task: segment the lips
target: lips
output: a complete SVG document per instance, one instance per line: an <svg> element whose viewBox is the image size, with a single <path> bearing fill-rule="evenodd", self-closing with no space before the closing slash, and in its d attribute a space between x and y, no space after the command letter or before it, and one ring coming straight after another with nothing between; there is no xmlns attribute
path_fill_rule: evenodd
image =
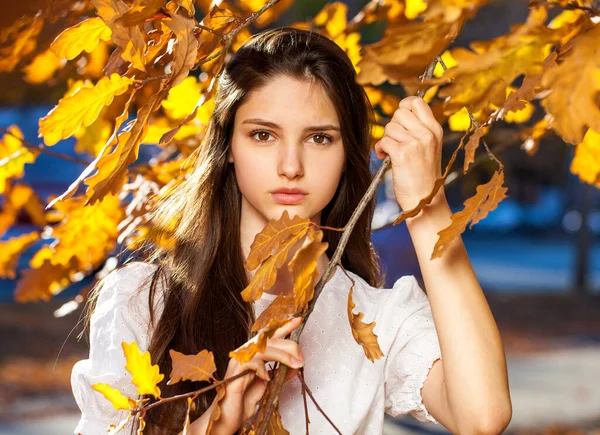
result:
<svg viewBox="0 0 600 435"><path fill-rule="evenodd" d="M300 189L294 188L293 189L287 188L282 188L275 191L271 192L273 199L277 202L281 204L290 205L298 204L302 202L306 196L308 194Z"/></svg>

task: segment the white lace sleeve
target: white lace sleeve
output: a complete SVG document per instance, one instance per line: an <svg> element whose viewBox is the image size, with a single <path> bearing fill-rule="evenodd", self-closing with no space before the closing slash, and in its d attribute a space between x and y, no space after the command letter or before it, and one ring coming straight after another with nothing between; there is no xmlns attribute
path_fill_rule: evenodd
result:
<svg viewBox="0 0 600 435"><path fill-rule="evenodd" d="M135 340L143 352L147 349L148 341L147 327L149 319L147 292L137 292L137 288L152 265L142 263L132 263L107 275L102 282L96 305L90 320L90 349L89 358L77 362L72 369L71 383L74 396L82 414L74 433L85 435L105 435L110 424L119 424L128 414L123 410L115 410L110 402L101 394L92 389L91 385L97 383L105 383L119 390L124 394L135 399L138 397L135 386L131 384L131 376L125 368L126 361L123 353L121 341L131 342ZM132 428L127 425L122 433L127 434Z"/></svg>
<svg viewBox="0 0 600 435"><path fill-rule="evenodd" d="M408 275L397 280L392 289L395 309L398 328L387 357L385 371L385 412L394 417L408 413L420 421L439 423L427 410L422 402L421 389L433 364L437 359L441 359L441 353L429 302L427 296L421 288L414 276Z"/></svg>

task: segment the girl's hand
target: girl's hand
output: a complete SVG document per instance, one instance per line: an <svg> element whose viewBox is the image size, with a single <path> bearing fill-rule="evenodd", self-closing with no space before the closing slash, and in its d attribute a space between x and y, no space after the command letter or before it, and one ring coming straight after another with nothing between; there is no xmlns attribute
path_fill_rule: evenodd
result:
<svg viewBox="0 0 600 435"><path fill-rule="evenodd" d="M401 100L391 120L385 127L383 136L375 145L376 156L380 159L384 159L388 154L391 160L392 174L395 197L403 210L408 210L417 206L420 200L430 194L434 186L435 180L442 177L441 164L443 129L434 116L429 106L421 97L410 96ZM443 185L434 200L444 195Z"/></svg>
<svg viewBox="0 0 600 435"><path fill-rule="evenodd" d="M219 404L221 411L221 416L213 425L212 434L219 435L224 434L229 435L235 433L244 421L254 414L258 403L266 390L266 385L269 379L269 375L265 365L265 361L276 361L289 367L285 382L297 375L297 368L304 367L304 359L298 344L291 340L283 338L301 324L303 318L299 317L291 320L277 330L272 337L268 339L265 351L257 354L248 362L242 365L234 358L230 359L224 378L228 378L251 368L253 372L225 384L226 391L223 399ZM199 420L204 420L206 424L216 403L214 402Z"/></svg>

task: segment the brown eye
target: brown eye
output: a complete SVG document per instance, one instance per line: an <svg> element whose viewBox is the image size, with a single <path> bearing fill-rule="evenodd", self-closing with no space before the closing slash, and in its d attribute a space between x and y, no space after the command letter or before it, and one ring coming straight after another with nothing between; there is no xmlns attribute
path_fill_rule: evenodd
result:
<svg viewBox="0 0 600 435"><path fill-rule="evenodd" d="M332 142L332 138L327 135L323 134L316 134L312 136L312 137L314 141L313 143L323 146L323 145L327 145Z"/></svg>
<svg viewBox="0 0 600 435"><path fill-rule="evenodd" d="M259 140L264 140L264 141L268 140L269 136L269 133L265 132L259 132L258 135Z"/></svg>

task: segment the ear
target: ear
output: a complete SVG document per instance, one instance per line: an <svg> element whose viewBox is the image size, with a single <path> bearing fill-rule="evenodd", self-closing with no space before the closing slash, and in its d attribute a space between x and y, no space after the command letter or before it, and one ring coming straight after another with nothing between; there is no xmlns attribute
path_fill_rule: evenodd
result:
<svg viewBox="0 0 600 435"><path fill-rule="evenodd" d="M231 151L231 148L229 148L227 152L227 161L230 163L234 163L233 155Z"/></svg>

